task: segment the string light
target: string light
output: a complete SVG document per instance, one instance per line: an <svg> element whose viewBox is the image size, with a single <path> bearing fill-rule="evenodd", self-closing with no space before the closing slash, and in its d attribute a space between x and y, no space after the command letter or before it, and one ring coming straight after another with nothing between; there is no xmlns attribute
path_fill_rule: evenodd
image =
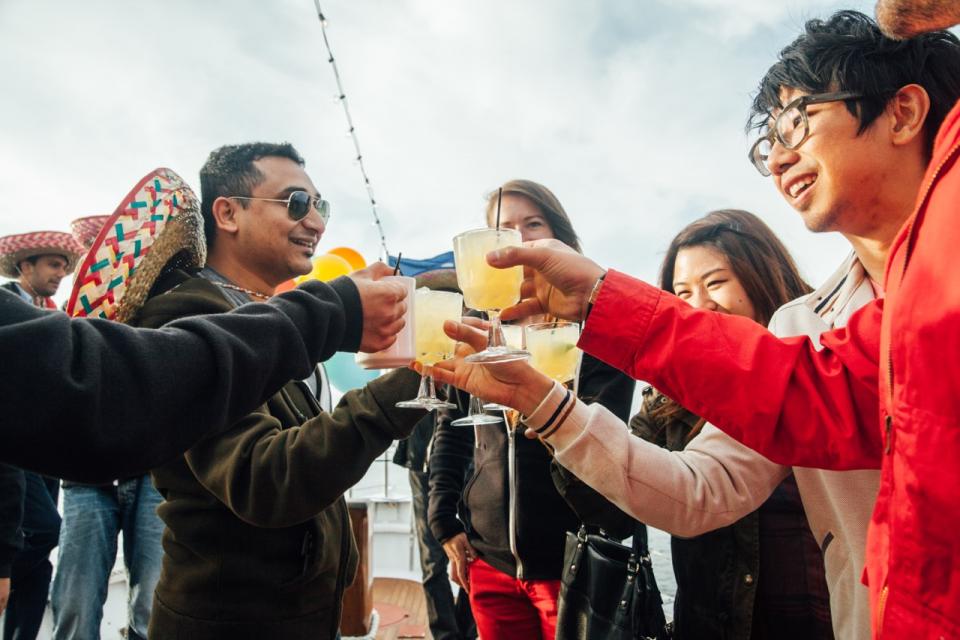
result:
<svg viewBox="0 0 960 640"><path fill-rule="evenodd" d="M314 0L317 13L320 23L324 42L328 55L328 61L332 68L337 86L338 94L333 99L341 104L348 124L348 130L347 134L352 140L355 152L354 163L359 166L367 194L369 199L374 220L373 225L378 231L382 252L381 259L386 260L389 253L387 247L385 234L382 223L378 214L378 207L372 186L363 161L363 155L361 151L355 127L334 55L331 49L327 33L327 20L320 7L319 0Z"/></svg>

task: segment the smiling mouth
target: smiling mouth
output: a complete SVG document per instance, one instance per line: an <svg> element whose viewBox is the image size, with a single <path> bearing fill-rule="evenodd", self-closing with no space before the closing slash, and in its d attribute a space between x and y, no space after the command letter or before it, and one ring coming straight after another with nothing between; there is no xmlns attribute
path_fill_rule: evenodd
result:
<svg viewBox="0 0 960 640"><path fill-rule="evenodd" d="M815 183L817 179L817 175L808 175L790 184L787 189L787 193L792 199L797 199Z"/></svg>
<svg viewBox="0 0 960 640"><path fill-rule="evenodd" d="M308 250L312 253L314 252L316 246L316 242L314 241L298 239L291 239L291 242L296 245L300 246Z"/></svg>

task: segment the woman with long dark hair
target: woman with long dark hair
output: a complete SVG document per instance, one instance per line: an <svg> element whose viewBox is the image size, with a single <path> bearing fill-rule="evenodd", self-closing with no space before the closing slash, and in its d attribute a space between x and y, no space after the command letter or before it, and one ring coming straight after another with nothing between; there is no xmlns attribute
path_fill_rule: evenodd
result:
<svg viewBox="0 0 960 640"><path fill-rule="evenodd" d="M727 526L692 537L671 536L672 558L677 587L674 609L674 639L721 638L735 640L833 638L822 556L808 526L796 483L790 474L758 510ZM670 243L660 269L660 287L695 307L743 317L765 325L780 306L811 291L785 247L765 223L748 211L719 209L687 225ZM629 421L633 434L670 451L683 451L705 426L704 420L650 386L642 390L642 410ZM620 514L608 510L601 523L608 527L619 526ZM573 474L557 467L557 487L563 489Z"/></svg>
<svg viewBox="0 0 960 640"><path fill-rule="evenodd" d="M470 402L467 394L458 393L453 396L460 408L440 417L430 459L429 523L450 559L453 579L467 590L480 637L485 640L553 640L556 635L557 606L566 532L578 530L581 520L555 488L550 476L551 454L541 443L521 437L524 427L504 411L502 423L471 428L450 425L453 420L462 416ZM561 203L549 189L530 180L513 180L503 184L500 205L500 227L518 230L524 241L554 237L579 251L579 240ZM580 365L578 395L587 401L601 403L624 421L629 415L635 383L626 375L586 355ZM489 227L495 224L498 189L488 195L486 211ZM591 490L584 503L607 502ZM472 464L474 471L469 481L464 483L465 472Z"/></svg>
<svg viewBox="0 0 960 640"><path fill-rule="evenodd" d="M832 638L829 603L821 552L809 529L793 476L789 475L758 510L731 525L692 538L672 537L671 544L677 591L674 612L675 637L680 639L721 638L751 639L768 638ZM699 308L746 317L765 325L780 306L811 291L785 247L765 223L749 212L734 210L715 211L690 224L672 240L660 269L660 287ZM634 434L672 451L682 450L702 429L706 421L650 387L644 389L642 410L629 422Z"/></svg>

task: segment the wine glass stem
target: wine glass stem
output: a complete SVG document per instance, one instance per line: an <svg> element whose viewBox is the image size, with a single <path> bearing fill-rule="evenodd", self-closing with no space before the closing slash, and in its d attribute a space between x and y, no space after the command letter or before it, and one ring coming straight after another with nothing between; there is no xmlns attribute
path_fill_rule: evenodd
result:
<svg viewBox="0 0 960 640"><path fill-rule="evenodd" d="M488 331L488 349L505 347L506 343L501 326L499 310L489 310L488 313L490 324Z"/></svg>
<svg viewBox="0 0 960 640"><path fill-rule="evenodd" d="M423 367L423 378L426 389L427 398L436 399L436 394L434 380L432 376L432 367L428 365Z"/></svg>

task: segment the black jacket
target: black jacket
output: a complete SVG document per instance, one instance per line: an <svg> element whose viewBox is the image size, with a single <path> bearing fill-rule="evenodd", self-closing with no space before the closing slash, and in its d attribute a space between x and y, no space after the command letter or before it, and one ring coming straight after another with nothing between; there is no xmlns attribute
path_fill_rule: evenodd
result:
<svg viewBox="0 0 960 640"><path fill-rule="evenodd" d="M452 427L449 422L463 415L463 411L454 411L440 419L430 459L430 487L428 517L432 532L442 542L465 530L481 558L499 570L522 579L535 580L558 580L562 572L565 532L577 530L581 520L555 489L550 472L552 457L541 441L528 439L519 432L508 431L503 423L478 427L479 440L475 443L473 427ZM629 414L635 383L631 378L588 355L583 355L578 396L588 402L599 402L624 420ZM464 487L464 470L473 461L476 471ZM465 408L468 397L458 393L458 403ZM606 500L589 490L597 501Z"/></svg>
<svg viewBox="0 0 960 640"><path fill-rule="evenodd" d="M16 467L0 464L0 578L9 578L14 557L23 547L23 534L21 526L23 517L24 499L24 472Z"/></svg>
<svg viewBox="0 0 960 640"><path fill-rule="evenodd" d="M0 290L0 401L5 413L0 430L0 461L53 476L88 482L98 482L139 475L185 451L206 433L218 431L253 409L290 379L301 379L309 375L315 363L331 356L337 350L356 351L361 337L362 311L358 292L350 279L342 278L329 283L309 282L264 304L250 305L232 313L174 321L164 331L140 330L106 320L72 320L65 315L36 308L8 291Z"/></svg>

